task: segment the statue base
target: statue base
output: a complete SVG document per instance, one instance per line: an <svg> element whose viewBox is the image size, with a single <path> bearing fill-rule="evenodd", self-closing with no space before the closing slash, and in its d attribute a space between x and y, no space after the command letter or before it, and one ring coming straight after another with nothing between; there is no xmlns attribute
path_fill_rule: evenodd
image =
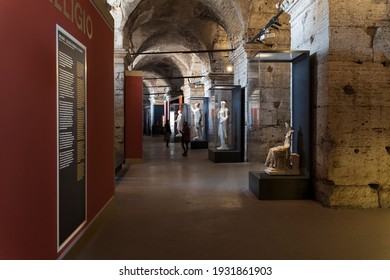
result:
<svg viewBox="0 0 390 280"><path fill-rule="evenodd" d="M286 163L285 157L279 158L279 162L283 162L282 168L266 167L264 171L266 173L271 176L276 175L284 176L285 175L300 175L299 162L299 155L293 152L290 156L291 167L289 167Z"/></svg>
<svg viewBox="0 0 390 280"><path fill-rule="evenodd" d="M274 175L278 175L282 176L289 175L300 175L300 173L299 169L278 169L270 167L268 167L263 171L269 175L273 176Z"/></svg>
<svg viewBox="0 0 390 280"><path fill-rule="evenodd" d="M230 150L230 148L225 144L221 145L221 146L216 149L222 151Z"/></svg>
<svg viewBox="0 0 390 280"><path fill-rule="evenodd" d="M312 190L310 186L310 177L301 175L297 176L292 176L284 175L280 176L276 175L271 176L263 172L249 172L249 188L252 193L260 200L295 200L312 199L313 197Z"/></svg>
<svg viewBox="0 0 390 280"><path fill-rule="evenodd" d="M191 149L207 149L208 147L208 143L207 141L203 141L198 140L194 141L191 141Z"/></svg>
<svg viewBox="0 0 390 280"><path fill-rule="evenodd" d="M208 153L209 160L210 160L216 163L228 163L243 162L242 155L242 153L238 150L220 150L213 148L214 149L209 148Z"/></svg>

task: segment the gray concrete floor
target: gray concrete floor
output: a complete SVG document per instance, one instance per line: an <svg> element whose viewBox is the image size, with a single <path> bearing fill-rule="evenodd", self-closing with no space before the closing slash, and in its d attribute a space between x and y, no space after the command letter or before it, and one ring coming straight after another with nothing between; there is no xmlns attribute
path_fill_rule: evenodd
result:
<svg viewBox="0 0 390 280"><path fill-rule="evenodd" d="M114 209L87 240L67 257L74 259L137 259L142 260L159 259L218 260L229 259L297 259L302 260L317 259L390 259L390 209L355 210L339 209L328 209L311 200L282 201L259 201L248 189L248 172L260 170L261 165L245 163L216 164L208 160L207 150L190 150L188 157L183 157L180 143L171 143L170 148L166 148L161 137L145 137L144 146L144 163L135 165L131 165L117 181Z"/></svg>

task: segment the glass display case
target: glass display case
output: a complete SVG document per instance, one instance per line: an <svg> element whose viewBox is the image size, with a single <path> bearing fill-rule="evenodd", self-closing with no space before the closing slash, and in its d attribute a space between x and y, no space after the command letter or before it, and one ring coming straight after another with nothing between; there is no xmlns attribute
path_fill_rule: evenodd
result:
<svg viewBox="0 0 390 280"><path fill-rule="evenodd" d="M286 132L285 125L286 122L295 129L292 139L291 148L291 152L299 154L300 158L300 167L304 169L304 174L309 174L310 160L310 55L309 51L289 51L265 50L257 53L250 61L248 71L247 102L247 160L250 162L259 162L264 163L267 155L270 148L279 145L283 140Z"/></svg>
<svg viewBox="0 0 390 280"><path fill-rule="evenodd" d="M311 126L310 101L311 97L310 90L310 51L261 50L250 61L248 71L247 98L247 117L246 121L247 129L247 161L259 163L267 168L249 172L249 188L260 200L305 199L311 198L313 194L310 182L311 154Z"/></svg>
<svg viewBox="0 0 390 280"><path fill-rule="evenodd" d="M188 111L189 121L188 121L191 131L191 149L208 149L208 127L209 123L208 119L209 119L208 113L209 99L208 97L191 97L189 106L187 107L189 112Z"/></svg>
<svg viewBox="0 0 390 280"><path fill-rule="evenodd" d="M186 120L188 122L189 118L188 113L187 104L179 103L174 103L169 105L169 118L172 134L172 138L174 142L182 141L181 140L181 136L180 130L182 130L183 124Z"/></svg>
<svg viewBox="0 0 390 280"><path fill-rule="evenodd" d="M209 89L209 145L209 159L215 162L240 162L244 160L244 130L244 123L243 125L244 118L243 114L244 96L241 91L241 86L223 86L219 85Z"/></svg>

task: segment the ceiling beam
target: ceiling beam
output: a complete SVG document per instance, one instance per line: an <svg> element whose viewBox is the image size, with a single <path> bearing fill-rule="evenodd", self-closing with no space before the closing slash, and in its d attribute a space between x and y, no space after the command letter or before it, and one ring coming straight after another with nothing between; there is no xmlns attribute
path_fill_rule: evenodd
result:
<svg viewBox="0 0 390 280"><path fill-rule="evenodd" d="M198 50L180 51L170 51L152 52L147 52L131 53L129 52L130 55L150 55L169 54L182 54L201 53L207 53L226 52L230 52L236 50L234 49L217 49L213 50Z"/></svg>
<svg viewBox="0 0 390 280"><path fill-rule="evenodd" d="M147 78L149 77L144 77L143 80L158 80L163 79L161 80L170 79L183 79L198 78L202 78L206 76L183 76L181 77L157 77L153 78L151 77Z"/></svg>

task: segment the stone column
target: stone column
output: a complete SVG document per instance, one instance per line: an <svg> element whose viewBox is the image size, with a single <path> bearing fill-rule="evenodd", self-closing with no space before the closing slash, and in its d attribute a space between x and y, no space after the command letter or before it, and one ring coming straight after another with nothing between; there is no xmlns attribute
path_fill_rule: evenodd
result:
<svg viewBox="0 0 390 280"><path fill-rule="evenodd" d="M116 50L114 56L115 93L114 98L114 108L115 143L115 167L116 171L120 170L121 166L125 159L124 150L124 88L125 66L125 62L126 50Z"/></svg>
<svg viewBox="0 0 390 280"><path fill-rule="evenodd" d="M182 87L184 99L183 102L187 104L190 104L190 99L193 97L204 97L205 95L204 86L202 85L197 86L186 81L184 86Z"/></svg>
<svg viewBox="0 0 390 280"><path fill-rule="evenodd" d="M181 87L182 92L183 90L183 100L184 98L183 102L188 104L190 103L191 91L191 86L189 82L187 81L189 80L185 80L185 83L183 87Z"/></svg>
<svg viewBox="0 0 390 280"><path fill-rule="evenodd" d="M315 188L316 198L326 206L335 207L352 207L373 208L390 206L390 177L389 173L390 163L388 117L390 113L390 100L387 95L390 89L389 47L386 43L390 33L387 11L390 7L388 1L363 2L343 1L325 1L317 0L295 1L291 0L284 3L286 11L291 14L292 46L297 49L310 49L312 58L313 115L315 139L314 156Z"/></svg>
<svg viewBox="0 0 390 280"><path fill-rule="evenodd" d="M250 83L249 73L250 71L250 65L249 60L255 55L257 51L264 46L257 44L242 44L231 54L230 59L233 65L234 77L234 84L239 85L246 88L245 93L245 122L244 145L245 149L244 154L244 160L248 162L248 134L250 129L248 126L248 111L250 107L248 104L248 86ZM258 79L252 79L253 81L258 82Z"/></svg>
<svg viewBox="0 0 390 280"><path fill-rule="evenodd" d="M204 85L205 96L208 96L208 90L212 87L216 85L233 85L234 79L234 78L233 74L227 73L209 73L206 77L202 78L202 82Z"/></svg>

